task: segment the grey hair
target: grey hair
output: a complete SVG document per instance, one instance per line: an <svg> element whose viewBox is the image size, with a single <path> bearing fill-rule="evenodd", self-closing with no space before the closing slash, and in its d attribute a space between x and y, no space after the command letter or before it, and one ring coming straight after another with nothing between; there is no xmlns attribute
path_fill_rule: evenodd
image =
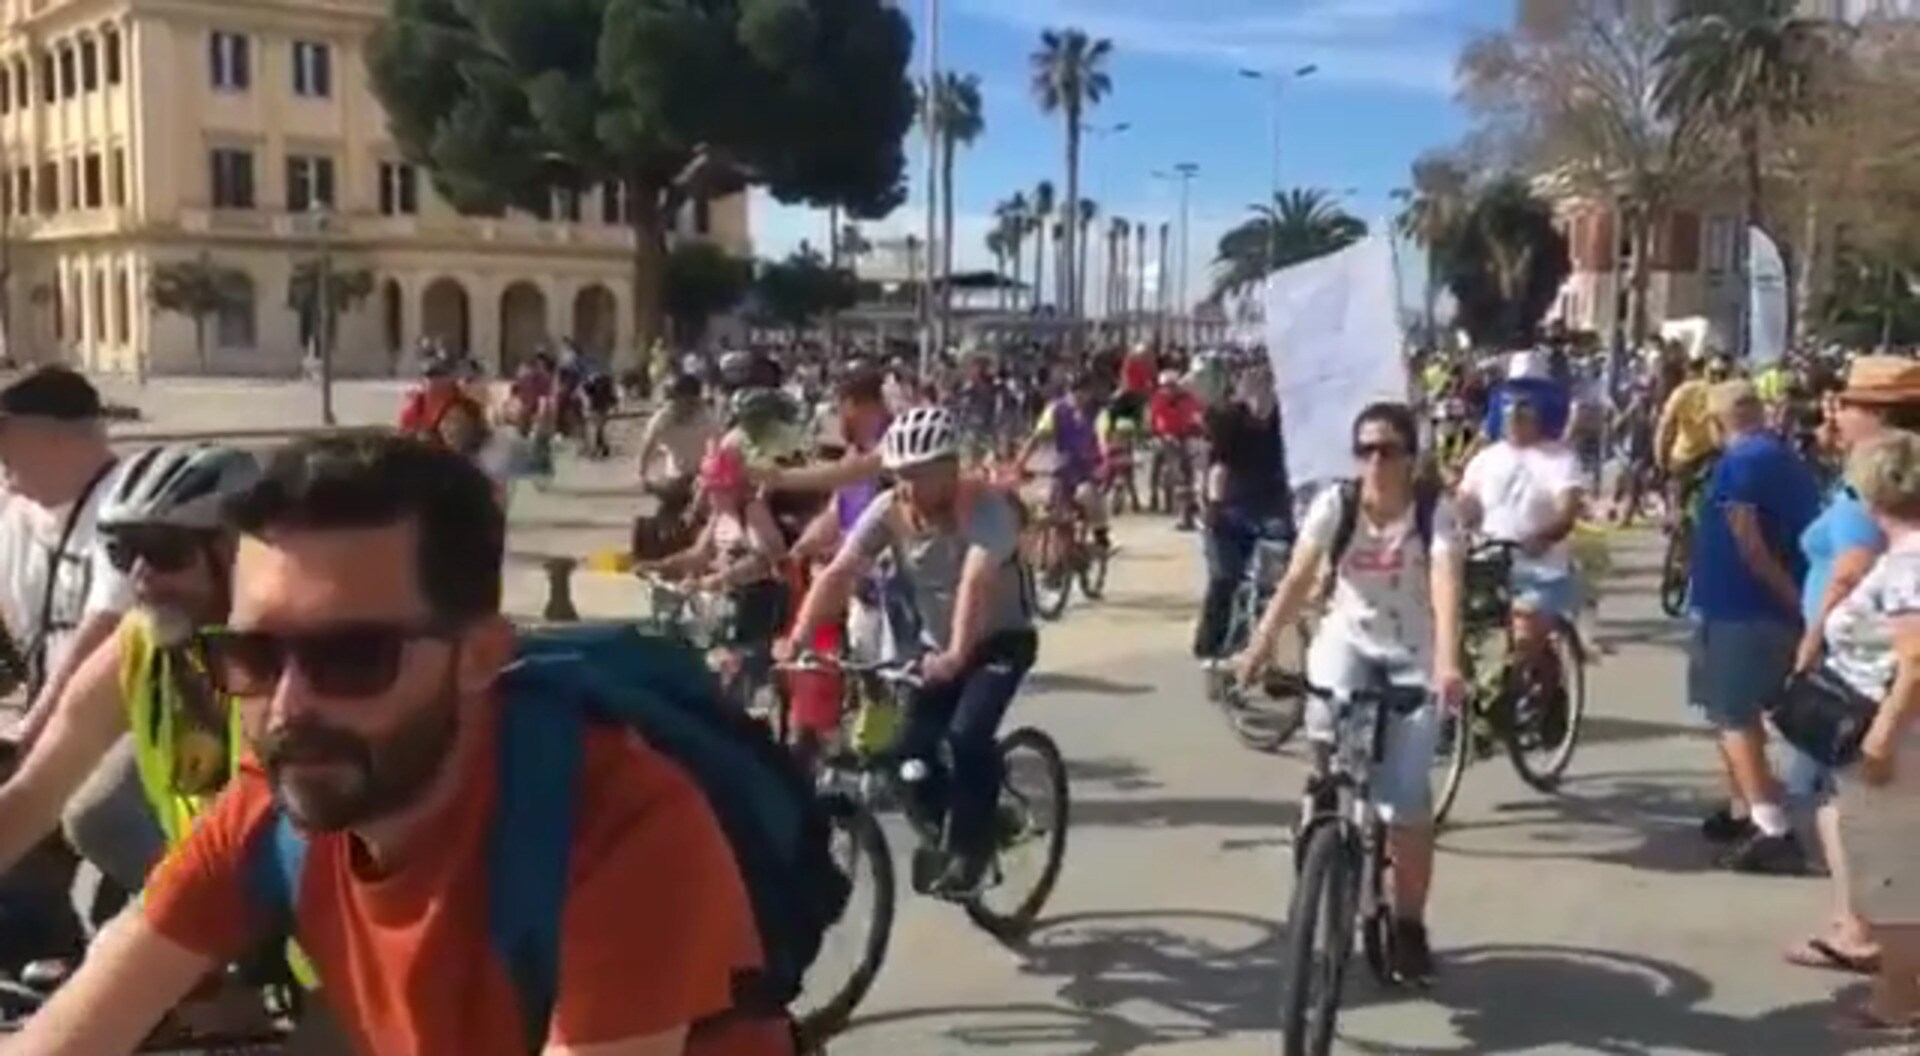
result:
<svg viewBox="0 0 1920 1056"><path fill-rule="evenodd" d="M1920 436L1905 431L1893 430L1857 447L1848 458L1846 473L1848 482L1873 510L1903 521L1920 521Z"/></svg>

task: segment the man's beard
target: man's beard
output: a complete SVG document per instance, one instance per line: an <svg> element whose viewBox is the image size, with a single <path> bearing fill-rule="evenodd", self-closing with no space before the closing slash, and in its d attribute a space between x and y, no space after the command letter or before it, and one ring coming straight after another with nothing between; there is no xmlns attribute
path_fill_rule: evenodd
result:
<svg viewBox="0 0 1920 1056"><path fill-rule="evenodd" d="M407 718L394 731L375 742L310 718L300 718L269 732L257 747L277 800L297 824L310 831L331 832L352 828L399 812L414 805L445 766L460 725L457 693L450 678L434 703ZM304 773L293 764L317 764L325 769L318 773Z"/></svg>

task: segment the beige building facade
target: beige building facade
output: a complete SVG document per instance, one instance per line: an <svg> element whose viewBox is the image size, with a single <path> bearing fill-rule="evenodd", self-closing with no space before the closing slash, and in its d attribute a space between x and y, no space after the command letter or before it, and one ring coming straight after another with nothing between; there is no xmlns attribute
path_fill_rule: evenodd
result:
<svg viewBox="0 0 1920 1056"><path fill-rule="evenodd" d="M372 294L337 320L336 365L342 374L378 375L394 371L422 338L467 350L492 369L510 368L545 344L569 336L591 351L625 354L633 347L631 242L617 186L557 196L544 215L464 216L434 194L427 174L403 162L365 73L363 43L386 9L385 0L0 0L0 246L7 352L19 361L60 359L94 371L291 376L310 346L311 326L289 307L289 282L301 267L371 274ZM156 268L197 259L245 274L244 301L206 321L203 356L193 320L153 307L149 294ZM751 252L744 195L690 204L676 219L675 238L710 238L740 256Z"/></svg>

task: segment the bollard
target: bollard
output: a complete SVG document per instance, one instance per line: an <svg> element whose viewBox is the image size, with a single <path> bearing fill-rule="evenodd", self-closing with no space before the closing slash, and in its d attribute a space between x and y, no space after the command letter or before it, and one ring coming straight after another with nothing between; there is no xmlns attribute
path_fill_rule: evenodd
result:
<svg viewBox="0 0 1920 1056"><path fill-rule="evenodd" d="M571 594L571 580L579 561L569 557L551 557L544 562L544 568L549 580L549 594L543 614L544 619L550 622L577 622L580 616Z"/></svg>

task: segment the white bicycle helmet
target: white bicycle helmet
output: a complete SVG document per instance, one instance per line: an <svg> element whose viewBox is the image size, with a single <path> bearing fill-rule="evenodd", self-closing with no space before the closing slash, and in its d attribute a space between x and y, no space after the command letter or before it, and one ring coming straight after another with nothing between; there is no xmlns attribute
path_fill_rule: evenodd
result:
<svg viewBox="0 0 1920 1056"><path fill-rule="evenodd" d="M186 444L175 444L148 449L132 457L118 474L100 508L96 523L103 530L136 526L162 526L201 531L215 531L221 527L221 504L225 498L255 483L262 469L253 455L237 448Z"/></svg>
<svg viewBox="0 0 1920 1056"><path fill-rule="evenodd" d="M909 409L892 422L884 436L882 446L882 462L885 469L895 471L958 455L958 442L956 424L951 414L942 407L921 406Z"/></svg>

